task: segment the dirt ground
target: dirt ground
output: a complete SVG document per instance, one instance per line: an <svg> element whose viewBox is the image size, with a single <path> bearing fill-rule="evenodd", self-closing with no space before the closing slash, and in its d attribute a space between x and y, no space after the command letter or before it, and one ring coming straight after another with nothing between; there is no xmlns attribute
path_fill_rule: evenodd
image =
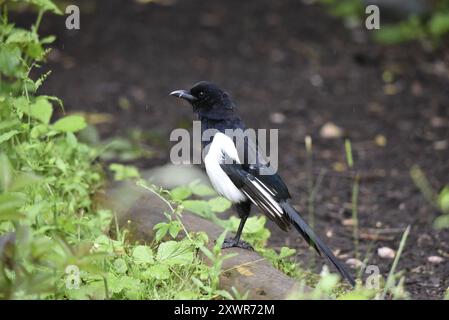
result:
<svg viewBox="0 0 449 320"><path fill-rule="evenodd" d="M358 210L360 227L365 236L359 241L362 258L371 246L369 263L378 265L383 275L387 275L393 260L378 257L377 249L385 246L396 250L404 229L411 224L411 232L397 269L406 271L406 288L416 299L440 299L449 284L449 232L433 230L432 223L439 213L427 204L410 178L410 168L416 164L425 172L433 187L437 190L449 182L449 51L447 47L431 53L417 44L383 47L371 41L369 32L345 28L340 20L330 17L322 8L297 1L178 0L163 4L139 4L134 1L81 1L81 30L66 31L63 17L47 19L42 26L42 32L58 36L48 67L53 70L42 91L63 98L67 111L105 112L113 114L115 122L99 126L103 135L122 134L135 126L160 137L155 157L139 164L147 167L168 162L169 148L168 139L171 129L189 124L193 116L189 107L184 107L167 94L174 89L187 88L199 80L212 80L228 90L234 98L247 125L253 128L280 128L280 173L288 184L295 203L307 215L307 176L304 137L309 134L313 140L313 175L315 179L324 171L322 183L317 190L315 208L315 229L344 260L355 257L351 226L347 226L351 213L351 174L345 167L344 138L326 139L319 134L324 123L331 122L343 129L344 135L352 140L356 167L362 178ZM298 259L307 265L310 254L305 244L293 231L287 234L269 224L272 234L270 245L276 247L287 244L298 249ZM444 259L439 265L428 262L428 257L437 255ZM369 240L376 230L382 233L381 240Z"/></svg>

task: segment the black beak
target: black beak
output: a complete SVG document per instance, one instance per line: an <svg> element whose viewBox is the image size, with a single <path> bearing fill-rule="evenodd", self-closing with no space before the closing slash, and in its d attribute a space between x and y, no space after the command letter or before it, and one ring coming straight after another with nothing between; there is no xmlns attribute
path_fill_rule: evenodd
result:
<svg viewBox="0 0 449 320"><path fill-rule="evenodd" d="M184 99L190 102L195 102L193 101L199 100L188 92L190 91L184 90L177 90L172 92L171 91L170 95L173 96Z"/></svg>

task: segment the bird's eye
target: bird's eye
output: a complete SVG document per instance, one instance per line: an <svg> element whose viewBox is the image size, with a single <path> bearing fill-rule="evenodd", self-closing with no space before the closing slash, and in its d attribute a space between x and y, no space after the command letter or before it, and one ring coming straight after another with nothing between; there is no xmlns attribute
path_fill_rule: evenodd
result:
<svg viewBox="0 0 449 320"><path fill-rule="evenodd" d="M200 91L199 93L199 97L204 97L205 94L204 91Z"/></svg>

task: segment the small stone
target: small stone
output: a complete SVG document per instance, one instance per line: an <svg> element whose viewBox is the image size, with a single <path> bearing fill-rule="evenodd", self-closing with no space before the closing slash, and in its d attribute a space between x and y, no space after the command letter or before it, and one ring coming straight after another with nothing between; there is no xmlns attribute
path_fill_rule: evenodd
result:
<svg viewBox="0 0 449 320"><path fill-rule="evenodd" d="M448 148L448 141L446 140L441 140L439 141L435 141L433 144L433 148L436 150L444 150Z"/></svg>
<svg viewBox="0 0 449 320"><path fill-rule="evenodd" d="M355 224L353 219L351 218L349 219L344 219L342 222L343 225L346 226L354 226Z"/></svg>
<svg viewBox="0 0 449 320"><path fill-rule="evenodd" d="M388 84L384 86L384 91L385 95L396 95L398 93L398 89L396 85L392 84Z"/></svg>
<svg viewBox="0 0 449 320"><path fill-rule="evenodd" d="M346 264L347 264L353 268L359 268L363 266L363 262L358 259L354 258L350 258L346 260Z"/></svg>
<svg viewBox="0 0 449 320"><path fill-rule="evenodd" d="M271 51L271 59L274 63L278 63L282 62L285 58L286 56L285 52L280 49L276 48Z"/></svg>
<svg viewBox="0 0 449 320"><path fill-rule="evenodd" d="M448 121L444 118L435 116L431 118L431 126L435 128L440 128L445 127L448 123Z"/></svg>
<svg viewBox="0 0 449 320"><path fill-rule="evenodd" d="M342 129L333 123L332 122L328 122L324 124L320 130L320 136L325 139L334 139L342 137L343 133L343 129Z"/></svg>
<svg viewBox="0 0 449 320"><path fill-rule="evenodd" d="M326 237L329 238L331 238L333 235L333 231L332 230L328 230L326 233Z"/></svg>
<svg viewBox="0 0 449 320"><path fill-rule="evenodd" d="M377 134L379 135L376 135L375 140L375 144L380 147L385 147L387 143L387 140L385 136L381 134Z"/></svg>
<svg viewBox="0 0 449 320"><path fill-rule="evenodd" d="M281 124L285 122L286 117L283 113L277 112L275 112L270 114L270 121L276 124Z"/></svg>
<svg viewBox="0 0 449 320"><path fill-rule="evenodd" d="M311 76L310 79L311 84L315 87L321 87L323 85L323 81L322 77L318 74L315 74Z"/></svg>
<svg viewBox="0 0 449 320"><path fill-rule="evenodd" d="M337 162L333 164L333 167L334 171L338 172L342 172L346 171L346 165L344 163L340 162Z"/></svg>
<svg viewBox="0 0 449 320"><path fill-rule="evenodd" d="M423 88L420 82L416 81L412 83L411 89L411 93L415 96L421 96L423 93Z"/></svg>
<svg viewBox="0 0 449 320"><path fill-rule="evenodd" d="M438 264L444 261L444 258L443 258L439 256L430 256L427 258L428 262L429 262L433 264Z"/></svg>
<svg viewBox="0 0 449 320"><path fill-rule="evenodd" d="M395 256L395 251L392 249L388 247L382 247L378 249L378 255L382 258L393 259Z"/></svg>

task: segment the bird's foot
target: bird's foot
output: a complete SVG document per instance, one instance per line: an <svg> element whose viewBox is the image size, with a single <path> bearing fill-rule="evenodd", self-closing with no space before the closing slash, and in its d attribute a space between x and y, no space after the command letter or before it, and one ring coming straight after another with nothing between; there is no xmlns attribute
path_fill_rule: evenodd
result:
<svg viewBox="0 0 449 320"><path fill-rule="evenodd" d="M230 248L234 247L238 247L244 249L254 251L254 248L248 243L242 240L236 241L236 239L232 238L228 238L224 240L222 247L222 249Z"/></svg>

